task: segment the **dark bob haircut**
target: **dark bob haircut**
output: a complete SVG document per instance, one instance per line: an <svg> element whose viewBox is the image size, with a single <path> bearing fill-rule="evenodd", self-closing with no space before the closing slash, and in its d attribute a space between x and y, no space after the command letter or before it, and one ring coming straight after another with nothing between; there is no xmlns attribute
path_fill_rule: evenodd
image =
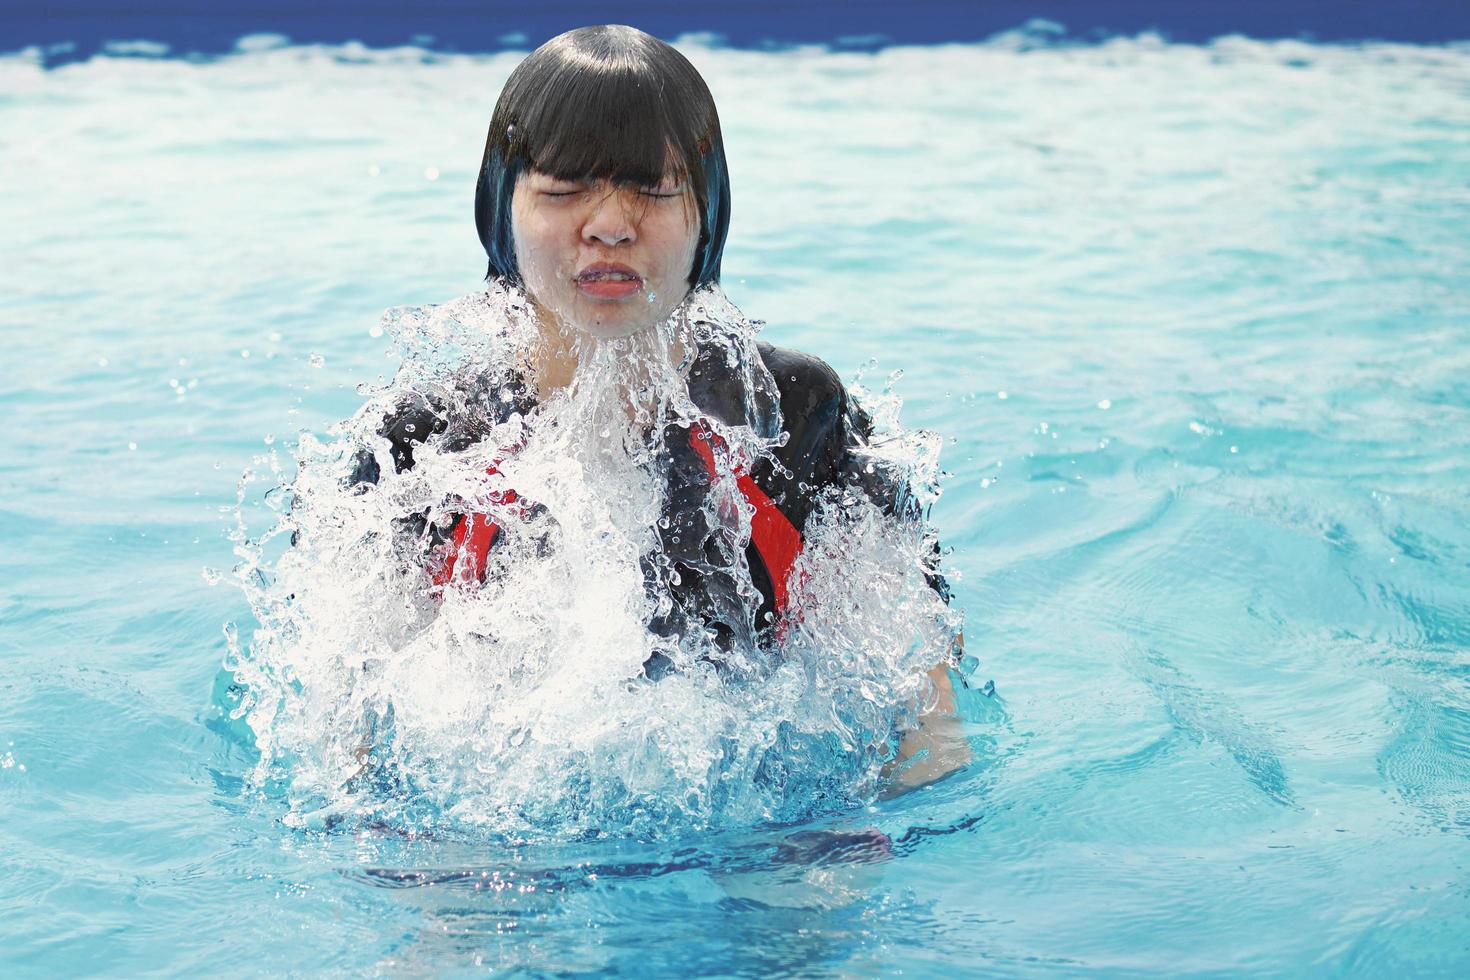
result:
<svg viewBox="0 0 1470 980"><path fill-rule="evenodd" d="M476 190L475 213L478 234L490 261L487 276L521 286L511 228L512 200L517 177L529 167L562 180L607 179L619 184L653 186L669 173L693 186L700 219L699 241L688 281L692 288L718 282L730 211L729 181L717 112L709 89L692 64L673 47L635 28L618 25L584 27L559 35L539 47L516 67L505 84L491 120Z"/></svg>

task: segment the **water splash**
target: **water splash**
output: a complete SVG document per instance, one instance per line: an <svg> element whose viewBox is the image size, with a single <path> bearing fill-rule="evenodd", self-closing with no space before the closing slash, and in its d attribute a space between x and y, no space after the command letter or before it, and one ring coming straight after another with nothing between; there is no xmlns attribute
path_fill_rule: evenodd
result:
<svg viewBox="0 0 1470 980"><path fill-rule="evenodd" d="M921 513L936 495L938 437L900 429L892 390L877 399L873 439L852 452L854 479L820 492L790 584L792 599L783 618L757 623L761 598L746 557L752 508L737 486L738 475L767 464L784 441L777 386L757 350L757 329L716 290L700 291L657 329L619 340L571 338L578 365L569 385L535 398L535 324L523 294L494 289L435 306L389 309L382 322L402 354L402 369L325 439L302 435L293 476L277 460L241 480L235 575L259 623L248 645L232 635L227 663L246 693L234 711L248 723L260 752L254 786L285 785L293 824L365 819L407 829L467 827L519 837L616 834L641 836L800 819L872 800L899 733L934 694L923 671L946 658L960 619L927 584L938 551ZM450 554L445 531L464 513L482 514L499 529L483 575L433 576ZM689 469L691 427L714 434L713 470ZM273 523L254 531L262 506Z"/></svg>

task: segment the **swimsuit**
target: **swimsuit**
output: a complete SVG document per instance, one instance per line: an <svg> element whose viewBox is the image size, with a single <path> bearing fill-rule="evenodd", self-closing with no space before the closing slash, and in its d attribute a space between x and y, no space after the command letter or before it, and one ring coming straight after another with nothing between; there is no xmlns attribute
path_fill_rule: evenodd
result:
<svg viewBox="0 0 1470 980"><path fill-rule="evenodd" d="M667 520L659 522L663 555L669 560L673 608L650 623L652 632L669 637L691 628L709 629L722 650L764 647L762 629L777 624L788 603L787 580L801 548L806 523L822 491L833 486L855 486L889 515L913 507L901 480L888 479L870 460L857 461L871 433L871 419L850 399L834 371L821 360L801 352L758 343L758 354L776 383L785 442L745 471L736 468L737 485L754 512L746 558L751 580L762 599L752 618L729 563L711 562L704 551L710 535L703 503L714 472L720 438L703 424L669 427L665 436L668 455ZM534 394L518 379L475 400L489 412L485 421L453 424L442 399L421 396L386 417L382 426L397 473L413 467L414 448L433 435L441 436L445 450L459 451L482 439L491 426L534 406ZM435 582L475 580L483 576L488 554L501 530L486 514L458 515L447 529L430 524L425 513L401 519L406 531L426 538L440 559L428 569ZM711 353L696 359L688 378L691 398L706 415L734 425L744 421L743 393L720 368L724 354ZM375 456L363 450L351 481L376 483L380 474ZM644 669L655 678L668 669L668 658L656 653ZM949 593L941 576L932 573L928 582L947 602ZM515 491L504 491L500 503L516 503ZM645 574L651 577L655 570L646 561Z"/></svg>

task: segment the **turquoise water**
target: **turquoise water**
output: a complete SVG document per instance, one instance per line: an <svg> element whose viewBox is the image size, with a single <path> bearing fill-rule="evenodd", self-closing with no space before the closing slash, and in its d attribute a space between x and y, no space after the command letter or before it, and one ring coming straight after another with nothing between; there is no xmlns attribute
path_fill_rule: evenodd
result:
<svg viewBox="0 0 1470 980"><path fill-rule="evenodd" d="M209 63L108 56L46 72L21 55L0 59L0 291L8 449L0 464L0 960L10 973L665 973L786 974L1285 973L1462 975L1470 962L1470 384L1470 51L1463 47L1335 46L1225 39L1200 48L1144 37L1062 48L1015 35L986 43L860 53L731 51L684 44L721 104L736 200L725 287L772 341L821 354L845 377L899 370L904 422L943 433L946 492L935 508L970 649L997 696L965 699L975 764L937 786L793 827L749 827L646 843L617 838L532 844L290 829L280 797L244 790L254 755L217 708L225 622L252 630L227 537L240 473L358 409L358 386L394 372L377 319L386 306L440 302L475 289L483 267L469 209L485 119L515 57L268 46Z"/></svg>

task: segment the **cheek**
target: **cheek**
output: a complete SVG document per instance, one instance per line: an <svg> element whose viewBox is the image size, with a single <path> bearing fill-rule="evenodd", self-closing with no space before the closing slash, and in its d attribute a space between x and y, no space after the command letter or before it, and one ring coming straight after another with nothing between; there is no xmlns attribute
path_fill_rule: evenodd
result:
<svg viewBox="0 0 1470 980"><path fill-rule="evenodd" d="M698 225L691 226L680 216L676 216L676 220L666 221L659 231L659 251L664 258L665 274L668 279L682 279L686 277L692 264L698 240Z"/></svg>
<svg viewBox="0 0 1470 980"><path fill-rule="evenodd" d="M555 229L534 215L518 215L512 226L512 231L517 261L523 278L530 282L545 282L557 278L561 257L557 247Z"/></svg>

